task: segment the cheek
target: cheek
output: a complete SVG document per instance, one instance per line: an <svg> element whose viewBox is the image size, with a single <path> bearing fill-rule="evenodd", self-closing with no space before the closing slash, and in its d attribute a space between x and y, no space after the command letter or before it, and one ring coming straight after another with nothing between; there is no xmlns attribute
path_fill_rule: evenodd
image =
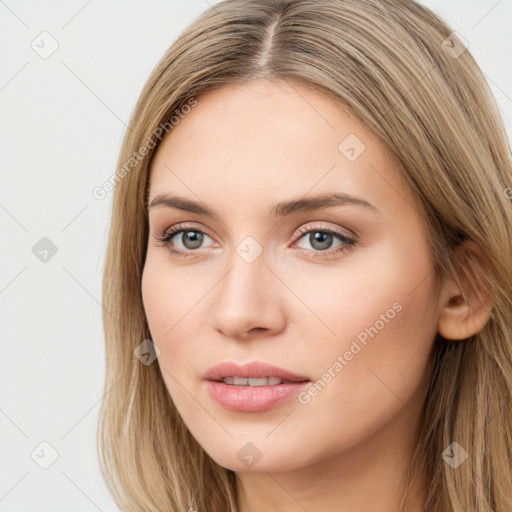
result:
<svg viewBox="0 0 512 512"><path fill-rule="evenodd" d="M386 340L386 348L398 348L407 341L403 336L407 335L409 345L416 340L433 334L424 330L435 323L434 312L433 274L427 247L422 239L403 241L390 238L377 247L361 250L337 268L322 268L297 274L293 279L295 289L299 290L304 303L316 316L319 321L315 320L320 334L315 337L300 337L308 342L302 349L306 351L308 346L320 350L319 361L323 360L321 354L349 350L352 340L356 339L369 346L371 340ZM291 322L300 320L297 314Z"/></svg>
<svg viewBox="0 0 512 512"><path fill-rule="evenodd" d="M318 311L323 311L323 319L335 333L324 337L310 354L312 363L316 369L316 390L310 398L304 397L305 410L312 421L322 425L327 413L335 426L343 431L345 442L353 435L369 434L387 422L405 406L419 414L421 392L426 372L428 359L437 328L434 299L434 278L426 246L419 244L412 250L405 245L389 247L378 256L374 253L351 267L349 272L341 272L329 282L329 294L317 294L315 298Z"/></svg>
<svg viewBox="0 0 512 512"><path fill-rule="evenodd" d="M168 312L172 309L172 305L169 301L168 293L165 291L168 289L165 277L160 278L161 273L158 270L157 266L152 263L151 258L148 257L143 271L141 283L141 291L145 313L151 333L153 338L160 338L165 331L166 317Z"/></svg>
<svg viewBox="0 0 512 512"><path fill-rule="evenodd" d="M141 291L146 317L153 342L157 345L160 350L158 361L161 367L169 372L162 372L170 391L174 386L170 373L182 383L184 379L197 378L193 372L194 366L191 362L201 356L201 339L200 332L207 317L208 300L203 300L212 285L205 282L198 271L192 278L190 272L180 272L179 267L169 265L163 250L162 253L148 254L141 281Z"/></svg>
<svg viewBox="0 0 512 512"><path fill-rule="evenodd" d="M176 331L180 330L186 325L190 323L190 318L197 314L195 310L201 307L200 300L205 291L201 285L201 280L197 274L191 279L190 273L180 272L179 267L169 265L166 259L165 250L159 249L162 253L151 254L151 249L147 258L142 277L141 286L141 291L146 315L151 332L155 339L166 340L171 340Z"/></svg>

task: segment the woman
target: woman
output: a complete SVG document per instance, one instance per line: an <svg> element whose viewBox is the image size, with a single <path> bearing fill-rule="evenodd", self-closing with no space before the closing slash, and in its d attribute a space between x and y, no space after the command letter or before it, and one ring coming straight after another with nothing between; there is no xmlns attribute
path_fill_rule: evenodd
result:
<svg viewBox="0 0 512 512"><path fill-rule="evenodd" d="M104 280L104 321L107 349L106 387L98 433L102 470L122 510L177 510L258 512L262 510L449 512L509 512L512 507L512 292L511 231L512 168L510 147L498 109L479 68L461 39L430 10L412 1L370 0L225 0L205 12L171 46L149 78L136 107L120 154Z"/></svg>

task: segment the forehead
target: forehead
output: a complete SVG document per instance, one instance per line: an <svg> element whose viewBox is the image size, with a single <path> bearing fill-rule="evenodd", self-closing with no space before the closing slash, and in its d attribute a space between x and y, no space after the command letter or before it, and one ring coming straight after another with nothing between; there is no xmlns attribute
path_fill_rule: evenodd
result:
<svg viewBox="0 0 512 512"><path fill-rule="evenodd" d="M224 86L196 98L197 104L171 131L162 141L152 163L150 179L149 202L157 195L171 192L218 203L239 201L241 205L256 207L266 200L276 202L291 197L332 192L340 192L367 197L369 202L376 203L407 195L399 182L396 171L397 164L381 141L340 105L321 93L300 84L274 83L264 79L241 85Z"/></svg>

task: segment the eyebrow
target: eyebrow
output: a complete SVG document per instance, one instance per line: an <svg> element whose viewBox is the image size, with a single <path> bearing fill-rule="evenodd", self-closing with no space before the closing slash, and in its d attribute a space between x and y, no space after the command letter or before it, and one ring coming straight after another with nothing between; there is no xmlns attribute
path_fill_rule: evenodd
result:
<svg viewBox="0 0 512 512"><path fill-rule="evenodd" d="M311 211L334 206L350 204L364 207L379 214L377 207L365 200L359 197L353 196L341 192L315 196L307 198L303 198L282 202L274 205L271 211L271 215L275 217L281 217L290 215L297 212ZM214 219L219 219L219 216L210 208L203 203L180 197L166 194L160 194L155 196L148 206L148 211L153 208L162 207L173 208L205 216Z"/></svg>

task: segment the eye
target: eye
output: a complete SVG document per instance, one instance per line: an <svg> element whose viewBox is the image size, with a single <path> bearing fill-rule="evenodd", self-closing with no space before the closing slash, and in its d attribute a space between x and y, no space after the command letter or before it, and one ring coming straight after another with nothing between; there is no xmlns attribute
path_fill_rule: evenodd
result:
<svg viewBox="0 0 512 512"><path fill-rule="evenodd" d="M306 249L299 246L299 251L308 256L324 258L352 249L357 244L357 239L347 235L340 231L326 228L321 225L307 225L299 230L298 235L295 239L294 245L304 237L313 249ZM206 237L211 239L205 232L189 224L179 224L169 229L162 235L157 237L158 245L165 245L171 253L181 257L187 257L194 256L194 252L200 248ZM168 246L175 239L180 240L184 248L176 249ZM334 248L330 248L335 240L341 242L340 246Z"/></svg>
<svg viewBox="0 0 512 512"><path fill-rule="evenodd" d="M324 258L348 251L356 245L357 241L356 237L351 237L340 231L327 228L318 224L312 226L308 225L300 229L299 234L303 235L298 238L298 241L305 239L313 249L308 249L300 248L301 252L306 255L320 258ZM330 248L336 239L341 242L341 245L333 249Z"/></svg>
<svg viewBox="0 0 512 512"><path fill-rule="evenodd" d="M205 236L211 238L203 231L194 227L194 225L178 224L165 232L163 235L158 237L158 242L163 245L167 245L176 238L184 245L184 249L174 249L169 247L169 251L174 254L184 257L193 256L193 251L199 248L203 242Z"/></svg>

